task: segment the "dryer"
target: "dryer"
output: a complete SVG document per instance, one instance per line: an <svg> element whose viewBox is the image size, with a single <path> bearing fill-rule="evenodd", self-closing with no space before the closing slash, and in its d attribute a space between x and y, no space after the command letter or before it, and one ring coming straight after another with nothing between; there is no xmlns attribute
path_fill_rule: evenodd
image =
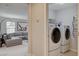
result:
<svg viewBox="0 0 79 59"><path fill-rule="evenodd" d="M61 46L61 33L60 26L53 24L49 24L48 28L49 26L49 33L48 37L49 35L48 39L49 37L48 44L48 55L51 56L57 56L61 55L60 51L62 50L60 50Z"/></svg>
<svg viewBox="0 0 79 59"><path fill-rule="evenodd" d="M68 26L62 26L61 30L62 28L62 34L61 32L62 36L61 47L61 52L63 53L70 50L70 38L71 40L70 31L70 27Z"/></svg>

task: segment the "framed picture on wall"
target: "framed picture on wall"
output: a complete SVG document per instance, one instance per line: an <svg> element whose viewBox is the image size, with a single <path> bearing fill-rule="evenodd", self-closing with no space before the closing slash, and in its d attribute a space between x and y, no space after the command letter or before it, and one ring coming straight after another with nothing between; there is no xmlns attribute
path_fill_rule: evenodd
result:
<svg viewBox="0 0 79 59"><path fill-rule="evenodd" d="M27 31L28 33L28 22L17 22L17 31Z"/></svg>

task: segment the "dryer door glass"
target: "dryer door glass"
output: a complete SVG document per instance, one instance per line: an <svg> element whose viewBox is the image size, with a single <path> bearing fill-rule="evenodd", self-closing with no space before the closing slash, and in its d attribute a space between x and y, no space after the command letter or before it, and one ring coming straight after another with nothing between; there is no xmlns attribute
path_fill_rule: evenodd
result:
<svg viewBox="0 0 79 59"><path fill-rule="evenodd" d="M70 37L70 30L67 28L65 32L65 37L67 41Z"/></svg>
<svg viewBox="0 0 79 59"><path fill-rule="evenodd" d="M59 28L54 28L51 35L51 38L54 43L58 43L60 41L61 35Z"/></svg>

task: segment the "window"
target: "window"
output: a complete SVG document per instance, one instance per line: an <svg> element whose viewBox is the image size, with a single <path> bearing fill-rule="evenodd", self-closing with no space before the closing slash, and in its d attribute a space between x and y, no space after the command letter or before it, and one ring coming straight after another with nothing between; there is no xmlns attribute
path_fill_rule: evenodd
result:
<svg viewBox="0 0 79 59"><path fill-rule="evenodd" d="M15 31L15 22L6 22L6 29L7 33L14 33Z"/></svg>

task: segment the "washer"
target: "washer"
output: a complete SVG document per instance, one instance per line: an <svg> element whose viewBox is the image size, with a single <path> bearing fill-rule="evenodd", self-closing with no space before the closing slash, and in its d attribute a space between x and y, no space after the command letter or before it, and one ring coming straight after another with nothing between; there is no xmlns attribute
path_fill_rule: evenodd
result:
<svg viewBox="0 0 79 59"><path fill-rule="evenodd" d="M53 24L49 24L49 33L48 37L49 35L48 46L48 54L51 56L57 56L61 55L60 51L62 50L60 50L61 44L61 35L60 26Z"/></svg>
<svg viewBox="0 0 79 59"><path fill-rule="evenodd" d="M68 26L62 26L62 34L61 32L62 36L61 47L61 52L63 53L70 50L70 27Z"/></svg>

